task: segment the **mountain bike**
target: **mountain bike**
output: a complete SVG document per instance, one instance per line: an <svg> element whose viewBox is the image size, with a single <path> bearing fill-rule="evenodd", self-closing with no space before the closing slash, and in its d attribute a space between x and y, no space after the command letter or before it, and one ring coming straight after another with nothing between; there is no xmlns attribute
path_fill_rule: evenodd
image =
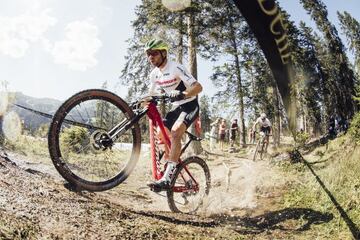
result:
<svg viewBox="0 0 360 240"><path fill-rule="evenodd" d="M257 143L256 146L253 158L253 161L256 161L257 156L259 155L260 160L262 160L265 152L266 147L265 147L268 142L266 140L267 137L270 136L268 132L265 133L265 132L260 131L259 134L259 138Z"/></svg>
<svg viewBox="0 0 360 240"><path fill-rule="evenodd" d="M171 148L171 140L167 134L160 114L157 108L157 103L170 101L169 97L165 95L147 97L139 99L129 105L122 98L106 90L92 89L80 92L72 96L60 106L53 118L49 128L48 141L49 152L54 165L61 176L78 189L92 191L103 191L113 188L124 181L134 169L139 158L141 147L141 130L139 122L147 115L149 119L150 139L150 152L152 164L152 175L155 180L159 180L162 176L167 165L163 159L164 153L163 147ZM205 161L199 157L194 156L184 159L180 159L169 189L166 193L170 209L175 212L195 212L202 204L204 197L209 194L210 186L210 171ZM187 132L188 140L181 150L182 155L192 141L200 141L201 139ZM158 137L158 130L163 134L165 141L162 145Z"/></svg>

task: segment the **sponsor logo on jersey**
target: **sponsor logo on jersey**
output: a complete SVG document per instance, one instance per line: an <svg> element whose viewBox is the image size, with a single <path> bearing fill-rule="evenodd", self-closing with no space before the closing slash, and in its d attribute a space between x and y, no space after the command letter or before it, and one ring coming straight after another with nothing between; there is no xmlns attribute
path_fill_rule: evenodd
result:
<svg viewBox="0 0 360 240"><path fill-rule="evenodd" d="M178 80L175 78L174 79L164 80L156 80L156 83L160 85L170 85L168 84L174 85L172 84Z"/></svg>

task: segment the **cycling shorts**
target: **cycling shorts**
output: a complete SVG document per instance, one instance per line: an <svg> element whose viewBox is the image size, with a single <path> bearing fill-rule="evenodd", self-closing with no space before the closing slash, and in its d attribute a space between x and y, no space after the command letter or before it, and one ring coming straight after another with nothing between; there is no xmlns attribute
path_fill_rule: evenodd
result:
<svg viewBox="0 0 360 240"><path fill-rule="evenodd" d="M188 102L178 106L174 109L173 109L168 112L163 120L165 126L170 130L171 130L175 123L185 123L187 129L194 121L199 115L199 106L198 101L196 98L195 100Z"/></svg>
<svg viewBox="0 0 360 240"><path fill-rule="evenodd" d="M269 126L267 127L262 127L260 128L260 132L264 132L265 134L269 134L270 132L270 127Z"/></svg>

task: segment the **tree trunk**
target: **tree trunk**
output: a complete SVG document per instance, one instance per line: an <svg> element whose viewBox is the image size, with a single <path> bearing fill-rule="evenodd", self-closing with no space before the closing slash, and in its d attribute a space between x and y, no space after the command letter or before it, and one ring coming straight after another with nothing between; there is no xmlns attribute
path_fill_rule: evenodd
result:
<svg viewBox="0 0 360 240"><path fill-rule="evenodd" d="M246 144L246 133L244 115L244 98L242 82L241 75L240 67L240 63L238 55L235 55L235 59L237 76L236 75L237 80L238 94L238 99L240 110L239 108L240 122L239 120L240 126L239 125L240 132L240 144L243 148Z"/></svg>
<svg viewBox="0 0 360 240"><path fill-rule="evenodd" d="M274 142L275 147L279 147L280 143L281 129L281 111L280 94L277 85L274 86L275 100L275 116L273 136Z"/></svg>
<svg viewBox="0 0 360 240"><path fill-rule="evenodd" d="M176 61L182 64L183 62L183 48L184 50L183 41L183 16L184 15L180 14L178 19L180 28L178 31L177 36L177 48Z"/></svg>
<svg viewBox="0 0 360 240"><path fill-rule="evenodd" d="M196 80L198 78L197 73L197 65L196 48L195 35L195 31L194 26L195 28L194 20L195 22L195 17L193 13L191 12L188 17L188 23L187 21L188 28L188 32L189 60L189 68L190 72ZM190 147L194 154L200 154L203 150L200 142L198 141L193 141ZM191 133L196 134L194 124L192 124L190 129Z"/></svg>
<svg viewBox="0 0 360 240"><path fill-rule="evenodd" d="M231 18L229 18L229 22L231 34L232 47L234 51L234 56L236 72L237 90L237 94L239 106L239 115L240 119L239 123L240 135L240 144L243 148L246 144L246 132L244 114L245 109L244 104L244 92L242 83L241 72L241 66L239 57L238 52L238 46L236 41L236 37L237 37L235 33L233 23Z"/></svg>

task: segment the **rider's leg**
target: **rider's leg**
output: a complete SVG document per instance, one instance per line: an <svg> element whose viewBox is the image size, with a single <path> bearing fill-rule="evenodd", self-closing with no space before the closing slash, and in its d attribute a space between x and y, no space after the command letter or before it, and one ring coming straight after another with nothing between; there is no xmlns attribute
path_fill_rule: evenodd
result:
<svg viewBox="0 0 360 240"><path fill-rule="evenodd" d="M167 189L170 185L171 180L176 170L176 167L179 161L179 159L181 152L181 139L187 128L187 126L183 123L177 124L175 123L172 129L171 134L171 147L168 161L167 162L165 171L161 179L155 182L148 185L148 186L152 187L155 191L160 191L164 189Z"/></svg>
<svg viewBox="0 0 360 240"><path fill-rule="evenodd" d="M181 152L181 140L187 128L185 124L184 123L180 123L174 125L171 131L171 147L166 169L163 176L161 180L163 181L170 182L173 174L174 174L177 165L179 161L179 159Z"/></svg>
<svg viewBox="0 0 360 240"><path fill-rule="evenodd" d="M265 150L264 148L266 154L267 150L269 143L269 135L266 135L265 140Z"/></svg>
<svg viewBox="0 0 360 240"><path fill-rule="evenodd" d="M179 123L181 124L175 124L172 129L171 133L172 143L170 151L170 155L169 157L170 161L176 162L176 164L179 160L180 155L181 151L181 140L187 128L187 126L183 123Z"/></svg>
<svg viewBox="0 0 360 240"><path fill-rule="evenodd" d="M159 127L158 126L157 134L158 132L158 137L161 141L163 144L164 150L163 148L164 152L164 158L165 160L169 160L169 156L170 150L166 143L165 137L163 135ZM170 130L166 127L165 126L165 130L168 137L169 136L171 141L172 141L171 138Z"/></svg>

